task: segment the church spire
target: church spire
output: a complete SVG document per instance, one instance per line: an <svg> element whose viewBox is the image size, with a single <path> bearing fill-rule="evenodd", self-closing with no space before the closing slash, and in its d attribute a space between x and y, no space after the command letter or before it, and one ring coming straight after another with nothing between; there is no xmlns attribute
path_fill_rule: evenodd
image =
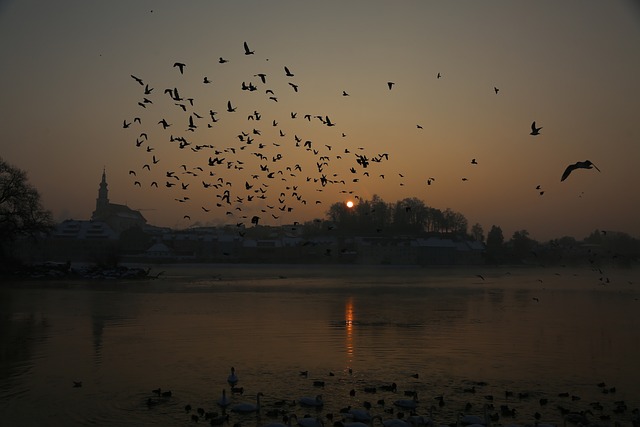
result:
<svg viewBox="0 0 640 427"><path fill-rule="evenodd" d="M102 178L98 192L98 197L96 200L96 210L97 212L104 208L108 206L109 202L108 195L108 186L106 180L106 170L103 168Z"/></svg>

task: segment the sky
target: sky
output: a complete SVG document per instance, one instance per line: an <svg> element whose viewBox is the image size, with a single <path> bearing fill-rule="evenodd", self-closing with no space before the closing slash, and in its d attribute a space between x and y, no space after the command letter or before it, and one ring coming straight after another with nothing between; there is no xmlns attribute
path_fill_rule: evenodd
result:
<svg viewBox="0 0 640 427"><path fill-rule="evenodd" d="M569 235L581 239L596 229L621 231L640 237L640 167L640 131L637 125L640 101L640 5L631 0L509 1L238 1L114 1L108 2L21 0L0 2L0 158L25 171L56 220L91 218L102 174L106 170L110 201L139 209L152 225L184 228L196 225L248 224L255 214L263 224L282 225L324 217L333 202L370 200L376 194L389 203L415 196L431 207L461 212L471 225L479 222L487 234L493 224L501 227L506 238L523 229L538 241ZM576 169L564 182L559 180L567 165L588 159L600 169ZM530 135L533 120L541 134ZM182 74L175 62L186 64Z"/></svg>

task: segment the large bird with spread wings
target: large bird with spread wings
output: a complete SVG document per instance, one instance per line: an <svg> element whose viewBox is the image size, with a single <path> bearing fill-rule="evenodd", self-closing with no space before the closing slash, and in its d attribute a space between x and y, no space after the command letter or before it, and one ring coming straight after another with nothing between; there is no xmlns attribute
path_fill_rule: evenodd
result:
<svg viewBox="0 0 640 427"><path fill-rule="evenodd" d="M600 172L600 169L594 164L590 161L588 160L584 160L586 161L580 161L575 163L568 166L567 167L563 173L561 179L561 181L563 181L570 175L573 170L582 168L585 169L590 169L594 168Z"/></svg>

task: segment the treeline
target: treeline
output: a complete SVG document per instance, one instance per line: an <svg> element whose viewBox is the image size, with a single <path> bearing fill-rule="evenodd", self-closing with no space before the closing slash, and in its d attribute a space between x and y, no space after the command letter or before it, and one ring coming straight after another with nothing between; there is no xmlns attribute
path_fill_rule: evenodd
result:
<svg viewBox="0 0 640 427"><path fill-rule="evenodd" d="M554 239L541 243L531 238L527 230L515 231L509 240L505 240L501 228L494 225L487 234L486 245L486 259L488 263L499 264L509 263L514 264L523 263L541 265L579 265L588 264L596 269L602 266L613 265L626 267L634 265L640 261L640 240L624 232L595 230L581 241L571 236L566 236Z"/></svg>
<svg viewBox="0 0 640 427"><path fill-rule="evenodd" d="M368 236L374 235L383 236L420 236L432 234L456 236L467 236L468 222L464 215L450 209L442 210L426 206L423 201L416 198L406 198L393 203L387 203L375 194L371 200L361 200L350 208L344 203L333 203L327 212L326 224L321 224L315 220L315 227L311 224L306 224L312 233L314 228L319 232L326 231L326 226L331 227L334 233L343 236L347 235Z"/></svg>
<svg viewBox="0 0 640 427"><path fill-rule="evenodd" d="M575 265L588 263L594 266L614 264L624 266L632 265L640 260L640 240L622 232L595 230L581 241L569 235L544 242L539 242L531 238L529 232L525 229L516 231L507 240L499 226L493 225L485 237L483 228L478 222L470 227L465 216L448 208L443 210L427 206L424 202L416 198L406 198L393 203L386 202L375 194L371 200L361 200L351 208L341 202L332 204L326 214L325 219L304 223L304 235L309 236L326 235L327 231L341 237L369 236L390 237L425 237L434 236L450 238L456 240L466 239L484 243L487 264Z"/></svg>

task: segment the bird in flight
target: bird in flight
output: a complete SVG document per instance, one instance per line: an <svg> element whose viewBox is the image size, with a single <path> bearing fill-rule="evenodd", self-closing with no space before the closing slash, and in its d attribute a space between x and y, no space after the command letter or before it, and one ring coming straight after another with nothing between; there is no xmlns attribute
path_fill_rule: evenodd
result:
<svg viewBox="0 0 640 427"><path fill-rule="evenodd" d="M245 55L250 55L255 53L255 51L251 51L248 46L247 42L245 40L244 45L244 50Z"/></svg>
<svg viewBox="0 0 640 427"><path fill-rule="evenodd" d="M227 111L230 112L235 112L236 110L236 108L234 107L232 107L231 101L228 101L227 107Z"/></svg>
<svg viewBox="0 0 640 427"><path fill-rule="evenodd" d="M535 136L540 134L539 131L543 128L541 127L536 127L536 123L534 120L531 125L531 131L530 135Z"/></svg>
<svg viewBox="0 0 640 427"><path fill-rule="evenodd" d="M586 161L580 161L575 163L568 166L567 167L563 173L561 179L561 181L563 181L570 175L573 170L582 168L585 169L590 169L594 168L600 172L600 169L594 164L590 161L588 160L584 160Z"/></svg>
<svg viewBox="0 0 640 427"><path fill-rule="evenodd" d="M295 74L291 73L287 66L284 66L285 74L288 77L293 77L294 75Z"/></svg>
<svg viewBox="0 0 640 427"><path fill-rule="evenodd" d="M395 83L390 81L388 82L387 83L389 89L390 91Z"/></svg>
<svg viewBox="0 0 640 427"><path fill-rule="evenodd" d="M131 75L132 78L137 81L140 85L144 85L143 80L133 75Z"/></svg>
<svg viewBox="0 0 640 427"><path fill-rule="evenodd" d="M218 62L222 64L223 63L225 63L230 62L222 57L220 57Z"/></svg>
<svg viewBox="0 0 640 427"><path fill-rule="evenodd" d="M498 94L499 90L499 88L495 87L494 88L495 94Z"/></svg>
<svg viewBox="0 0 640 427"><path fill-rule="evenodd" d="M175 62L173 66L179 68L181 74L183 74L184 70L184 68L186 65L186 64L178 62Z"/></svg>

